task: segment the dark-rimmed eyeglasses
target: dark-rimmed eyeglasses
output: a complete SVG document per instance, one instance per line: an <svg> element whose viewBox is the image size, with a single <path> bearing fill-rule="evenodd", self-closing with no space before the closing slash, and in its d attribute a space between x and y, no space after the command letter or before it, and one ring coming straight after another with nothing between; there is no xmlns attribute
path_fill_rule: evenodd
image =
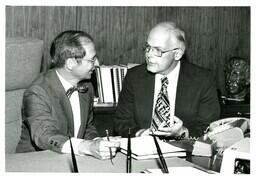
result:
<svg viewBox="0 0 256 179"><path fill-rule="evenodd" d="M164 50L164 51L158 48L150 46L150 45L146 43L144 47L143 48L143 49L145 53L149 53L151 51L153 55L159 57L163 57L161 56L165 53L179 49L179 48L170 49L168 50Z"/></svg>

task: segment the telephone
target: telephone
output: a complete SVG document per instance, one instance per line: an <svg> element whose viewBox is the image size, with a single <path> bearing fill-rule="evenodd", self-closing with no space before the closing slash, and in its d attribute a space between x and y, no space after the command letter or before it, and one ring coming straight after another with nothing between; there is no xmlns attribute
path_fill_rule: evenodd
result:
<svg viewBox="0 0 256 179"><path fill-rule="evenodd" d="M243 139L245 134L249 132L250 130L250 120L247 118L234 117L230 118L226 118L215 121L211 123L205 132L205 134L197 140L196 141L193 147L193 150L192 155L208 156L212 156L215 151L220 149L223 150L232 145L236 142Z"/></svg>

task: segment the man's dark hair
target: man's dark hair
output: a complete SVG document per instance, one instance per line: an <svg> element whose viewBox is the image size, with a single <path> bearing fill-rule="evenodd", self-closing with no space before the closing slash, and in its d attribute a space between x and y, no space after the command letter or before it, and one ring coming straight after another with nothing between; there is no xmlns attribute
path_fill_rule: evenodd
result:
<svg viewBox="0 0 256 179"><path fill-rule="evenodd" d="M52 59L52 67L63 67L67 58L83 58L86 54L86 53L82 45L93 42L93 38L87 33L82 31L69 30L61 33L57 36L55 38L52 42L50 49L50 55Z"/></svg>

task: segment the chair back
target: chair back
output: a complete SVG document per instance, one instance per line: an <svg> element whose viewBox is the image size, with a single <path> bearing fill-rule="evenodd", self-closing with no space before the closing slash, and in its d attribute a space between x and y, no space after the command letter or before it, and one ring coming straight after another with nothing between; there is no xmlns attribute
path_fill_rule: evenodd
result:
<svg viewBox="0 0 256 179"><path fill-rule="evenodd" d="M38 76L40 72L42 59L43 55L43 41L38 39L27 38L19 37L13 38L6 38L6 46L5 69L5 153L14 153L21 134L21 129L22 119L21 110L24 90L29 87L34 79Z"/></svg>

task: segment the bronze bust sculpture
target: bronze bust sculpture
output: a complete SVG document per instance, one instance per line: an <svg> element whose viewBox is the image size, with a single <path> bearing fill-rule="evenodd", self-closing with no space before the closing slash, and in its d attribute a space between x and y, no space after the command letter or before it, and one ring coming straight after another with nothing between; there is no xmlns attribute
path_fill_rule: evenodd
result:
<svg viewBox="0 0 256 179"><path fill-rule="evenodd" d="M237 101L244 101L250 90L250 67L247 60L237 57L232 57L225 65L225 70L224 68L225 74L225 82L226 96L226 100Z"/></svg>

